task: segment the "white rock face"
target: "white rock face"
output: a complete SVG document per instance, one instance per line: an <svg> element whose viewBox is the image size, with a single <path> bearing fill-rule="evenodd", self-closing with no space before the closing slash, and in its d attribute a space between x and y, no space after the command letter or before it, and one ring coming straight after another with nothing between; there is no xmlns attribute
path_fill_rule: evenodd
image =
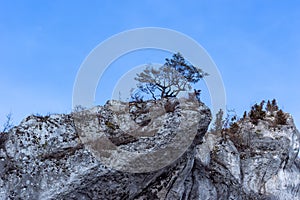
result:
<svg viewBox="0 0 300 200"><path fill-rule="evenodd" d="M260 121L256 127L247 119L239 122L237 132L222 139L219 135L205 135L211 118L209 109L205 105L193 102L170 99L170 102L162 101L133 105L117 101L110 101L104 106L95 107L87 111L69 115L29 116L9 132L0 134L0 199L116 199L176 199L277 199L300 199L300 163L297 157L299 150L299 134L290 115L287 125L271 126L269 121ZM160 162L159 157L164 159L173 157L169 151L159 151L167 148L174 140L177 132L179 139L185 140L192 131L194 136L192 141L182 154L176 157L174 161L154 171L149 170L143 173L135 173L124 170L117 170L107 165L106 160L122 167L134 166L147 170L145 163L139 163L145 155L164 152L165 155L157 156L149 160L149 166L153 165L154 161ZM109 139L107 144L98 139L104 136ZM176 143L175 149L179 150L183 143ZM119 152L127 152L124 157L120 156ZM165 105L171 102L174 108ZM77 124L80 118L82 123Z"/></svg>

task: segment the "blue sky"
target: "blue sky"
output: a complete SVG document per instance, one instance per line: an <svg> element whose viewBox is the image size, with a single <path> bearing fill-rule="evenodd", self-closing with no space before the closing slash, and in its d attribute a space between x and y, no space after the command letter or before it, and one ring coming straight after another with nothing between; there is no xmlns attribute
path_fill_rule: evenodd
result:
<svg viewBox="0 0 300 200"><path fill-rule="evenodd" d="M300 3L268 0L262 1L159 1L152 0L144 1L6 1L0 0L0 89L1 93L0 116L0 124L4 124L5 114L12 112L15 124L19 123L21 119L31 114L66 113L71 111L73 84L79 67L91 50L104 40L117 33L135 28L148 27L160 27L172 29L183 33L193 38L206 49L220 70L226 88L228 108L234 108L240 115L245 110L249 110L251 105L264 99L276 98L281 108L292 114L299 128L300 124L300 95L299 91L300 81ZM166 55L144 52L144 57L131 56L138 59L131 64L135 66L142 63L157 62ZM116 71L110 69L105 76L113 77ZM114 65L122 64L121 60ZM153 60L149 57L153 54ZM96 100L101 103L101 99Z"/></svg>

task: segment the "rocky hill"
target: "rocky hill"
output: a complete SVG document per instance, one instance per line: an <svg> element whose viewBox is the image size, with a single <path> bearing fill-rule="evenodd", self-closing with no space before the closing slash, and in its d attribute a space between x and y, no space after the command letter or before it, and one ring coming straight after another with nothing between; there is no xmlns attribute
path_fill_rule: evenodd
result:
<svg viewBox="0 0 300 200"><path fill-rule="evenodd" d="M0 199L115 199L204 199L300 199L300 163L297 155L299 151L300 135L294 124L291 116L287 114L287 123L283 125L274 125L271 118L260 120L255 124L246 118L237 123L237 128L225 135L207 133L207 129L211 120L210 110L203 104L190 100L171 99L166 100L142 102L138 103L127 103L116 101L110 101L105 105L86 110L80 110L71 114L52 115L46 116L29 116L7 133L0 133Z"/></svg>

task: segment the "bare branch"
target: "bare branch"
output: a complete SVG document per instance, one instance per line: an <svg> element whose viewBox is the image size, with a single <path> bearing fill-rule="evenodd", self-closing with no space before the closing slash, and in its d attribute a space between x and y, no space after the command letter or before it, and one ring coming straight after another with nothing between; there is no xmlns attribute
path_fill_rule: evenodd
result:
<svg viewBox="0 0 300 200"><path fill-rule="evenodd" d="M7 113L6 120L7 121L3 124L3 128L2 132L6 132L12 128L14 126L12 120L12 114L11 111L8 115Z"/></svg>

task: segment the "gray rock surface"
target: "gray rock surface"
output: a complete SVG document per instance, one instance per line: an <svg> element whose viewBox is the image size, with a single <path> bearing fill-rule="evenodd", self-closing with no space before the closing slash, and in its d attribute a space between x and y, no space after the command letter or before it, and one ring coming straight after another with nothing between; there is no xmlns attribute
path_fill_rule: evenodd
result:
<svg viewBox="0 0 300 200"><path fill-rule="evenodd" d="M300 135L293 122L292 117L288 115L288 125L272 126L270 120L261 121L255 126L248 119L238 122L238 130L233 134L229 134L224 138L217 134L206 133L211 117L209 109L201 103L194 107L187 101L182 101L178 104L174 98L172 102L175 110L167 112L166 102L148 102L143 108L148 112L138 112L137 107L116 101L110 101L104 106L95 107L84 114L83 123L78 125L78 115L71 114L67 115L29 116L7 133L0 133L0 199L115 199L220 199L300 199L300 162L297 156L299 151ZM193 130L195 136L190 145L171 163L156 170L142 173L134 173L129 170L117 170L107 165L106 157L112 162L124 166L128 160L117 160L112 151L98 152L95 144L88 139L96 139L85 133L93 133L107 136L117 148L130 152L138 152L144 155L163 149L174 140L173 134L179 132L183 139L188 130ZM143 131L137 131L131 134L132 127L137 127L141 130L147 130L149 134L141 135ZM131 162L137 162L137 157L132 156L128 158ZM80 126L86 123L87 128ZM119 112L122 108L125 112Z"/></svg>

